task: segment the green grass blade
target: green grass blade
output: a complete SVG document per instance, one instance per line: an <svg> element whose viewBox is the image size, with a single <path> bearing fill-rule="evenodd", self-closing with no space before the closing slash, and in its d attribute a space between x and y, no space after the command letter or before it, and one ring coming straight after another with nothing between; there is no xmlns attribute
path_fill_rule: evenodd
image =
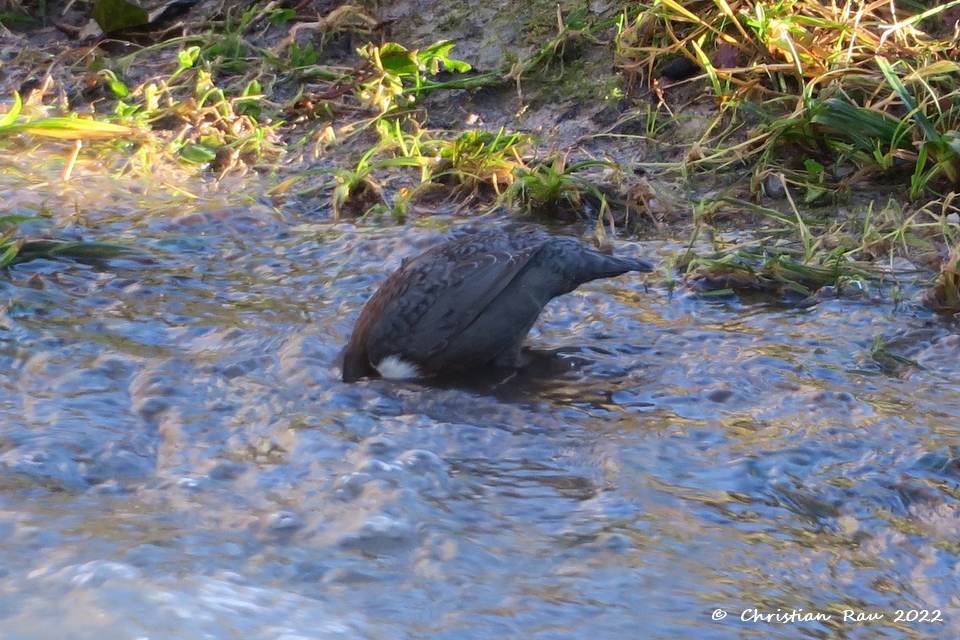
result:
<svg viewBox="0 0 960 640"><path fill-rule="evenodd" d="M14 92L14 102L9 112L0 117L0 131L5 128L13 124L22 111L23 103L19 92Z"/></svg>
<svg viewBox="0 0 960 640"><path fill-rule="evenodd" d="M939 139L940 135L922 112L913 97L908 91L887 60L881 56L876 56L875 59L881 71L888 82L900 98L912 117L917 123L929 141L935 141Z"/></svg>
<svg viewBox="0 0 960 640"><path fill-rule="evenodd" d="M11 125L0 131L0 133L27 133L40 136L59 139L76 140L110 139L133 135L137 130L124 126L100 121L66 117L50 117L26 123Z"/></svg>

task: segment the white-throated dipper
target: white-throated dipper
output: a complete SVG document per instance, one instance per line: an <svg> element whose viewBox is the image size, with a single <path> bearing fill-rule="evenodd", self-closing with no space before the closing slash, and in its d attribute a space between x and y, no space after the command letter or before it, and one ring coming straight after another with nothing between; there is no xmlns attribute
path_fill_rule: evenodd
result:
<svg viewBox="0 0 960 640"><path fill-rule="evenodd" d="M471 232L430 249L393 272L362 310L343 354L343 381L352 383L366 376L398 379L423 377L446 372L456 373L483 366L519 367L521 345L545 305L553 298L572 291L583 283L632 271L649 272L653 267L641 259L617 257L597 252L573 237L554 237L542 231L529 229Z"/></svg>

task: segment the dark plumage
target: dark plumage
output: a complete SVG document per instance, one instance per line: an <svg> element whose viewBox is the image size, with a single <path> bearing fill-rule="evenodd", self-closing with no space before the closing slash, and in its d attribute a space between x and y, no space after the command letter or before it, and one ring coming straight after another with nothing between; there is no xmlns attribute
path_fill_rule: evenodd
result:
<svg viewBox="0 0 960 640"><path fill-rule="evenodd" d="M518 367L522 342L546 304L555 297L570 292L583 283L632 271L649 272L652 265L639 259L617 257L600 253L572 237L554 237L539 230L487 231L464 235L432 248L394 272L364 306L343 356L343 381L352 383L365 376L392 378L422 377L441 372L455 372L487 365Z"/></svg>

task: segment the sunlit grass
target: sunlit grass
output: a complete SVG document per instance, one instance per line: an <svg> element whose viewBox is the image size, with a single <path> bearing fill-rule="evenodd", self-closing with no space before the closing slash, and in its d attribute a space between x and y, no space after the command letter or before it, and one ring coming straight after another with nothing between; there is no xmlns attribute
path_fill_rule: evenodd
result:
<svg viewBox="0 0 960 640"><path fill-rule="evenodd" d="M649 0L624 6L622 12L558 11L523 26L531 46L499 68L476 73L456 55L457 43L447 40L417 48L385 38L376 8L349 3L311 21L278 4L221 5L216 13L117 55L108 45L84 47L61 60L77 86L58 86L51 76L24 102L13 96L0 120L0 147L14 149L23 139L74 141L62 178L68 179L82 149L107 149L129 155L123 169L148 174L166 163L219 176L252 170L277 176L270 196L319 197L334 219L387 215L403 220L423 199L467 200L478 211L505 204L511 212L551 219L596 221L642 229L642 223L690 221L698 228L762 224L758 236L780 248L790 242L789 260L816 271L839 252L853 264L886 264L904 256L924 266L939 263L956 241L957 225L946 205L960 184L960 68L951 55L958 35L942 18L959 0L928 9L888 3L755 2ZM633 165L617 155L574 147L557 150L547 135L521 133L499 123L487 130L481 122L443 130L428 128L427 99L440 92L490 87L515 92L524 109L537 86L558 89L572 77L582 88L606 87L603 99L625 103L614 126L581 139L601 142L605 136L650 150ZM818 279L790 271L779 248L777 260L757 271L768 280L780 273L810 289ZM856 204L859 190L891 189L891 203ZM577 81L584 58L607 59L591 69L610 69L609 76ZM678 59L686 62L694 76L673 82L660 74ZM352 37L352 53L329 57L330 44ZM683 200L685 191L706 191L703 182L718 185L705 195ZM65 94L89 99L83 114L72 108L83 99L63 100ZM698 102L714 107L693 113L685 107ZM631 120L640 124L626 133L617 128ZM694 271L703 274L711 265L701 261ZM860 213L840 216L838 205ZM703 259L725 266L723 256Z"/></svg>
<svg viewBox="0 0 960 640"><path fill-rule="evenodd" d="M803 160L813 160L825 167L853 166L841 185L819 180L821 193L841 194L854 183L904 164L913 169L909 192L910 198L958 186L960 149L955 131L960 120L956 64L950 57L952 29L941 40L920 28L960 2L948 3L914 14L887 3L856 4L789 1L729 3L719 0L680 3L664 0L622 16L616 41L616 63L630 82L654 83L657 67L672 56L684 56L697 66L728 114L727 125L734 129L752 120L754 132L748 146L728 143L730 133L720 129L712 139L698 141L703 150L689 161L708 169L728 160L752 160L755 175L766 174L774 167L796 183L812 184Z"/></svg>
<svg viewBox="0 0 960 640"><path fill-rule="evenodd" d="M0 216L0 269L21 263L39 259L69 259L85 262L96 262L134 254L142 256L146 255L130 247L113 243L84 241L69 241L50 239L31 238L20 235L20 225L33 220L29 217L18 215Z"/></svg>

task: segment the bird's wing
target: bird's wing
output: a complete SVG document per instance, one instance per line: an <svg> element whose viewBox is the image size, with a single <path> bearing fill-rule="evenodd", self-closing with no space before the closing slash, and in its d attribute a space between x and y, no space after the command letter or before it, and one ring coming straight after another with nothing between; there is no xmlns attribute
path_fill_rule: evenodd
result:
<svg viewBox="0 0 960 640"><path fill-rule="evenodd" d="M386 353L403 353L417 360L427 360L443 350L452 340L462 333L509 284L543 246L545 240L520 247L503 247L478 251L468 256L450 254L439 260L434 256L407 265L408 276L405 280L405 290L415 290L417 295L395 295L385 307L380 320L371 330L368 346L382 345ZM378 354L370 353L371 361L378 361Z"/></svg>

